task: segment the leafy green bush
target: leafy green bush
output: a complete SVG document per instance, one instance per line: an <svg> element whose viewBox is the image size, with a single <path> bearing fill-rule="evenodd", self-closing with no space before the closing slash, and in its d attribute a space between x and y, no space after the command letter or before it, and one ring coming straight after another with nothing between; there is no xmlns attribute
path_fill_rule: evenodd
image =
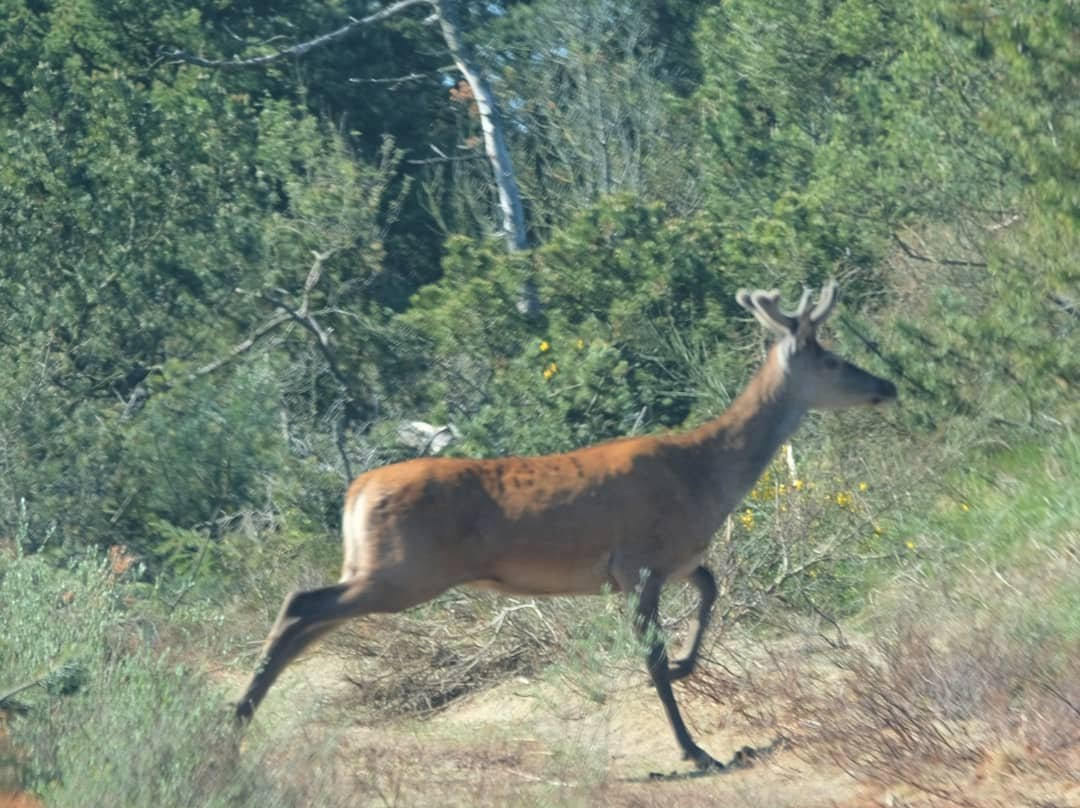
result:
<svg viewBox="0 0 1080 808"><path fill-rule="evenodd" d="M119 549L104 557L89 555L65 568L54 567L41 556L0 555L0 692L16 691L5 704L18 712L11 725L13 742L22 753L21 781L51 806L119 805L132 806L297 806L328 799L325 782L316 776L291 781L286 774L271 772L267 762L272 758L286 773L292 764L314 772L321 751L298 749L269 734L252 738L243 747L220 688L203 672L183 661L187 648L168 651L155 640L170 626L141 612L149 603L146 587L131 581L133 558Z"/></svg>
<svg viewBox="0 0 1080 808"><path fill-rule="evenodd" d="M715 264L712 254L719 236L706 220L670 218L658 207L615 196L597 203L527 256L507 256L489 245L462 239L451 240L442 280L417 292L410 310L398 318L401 326L416 335L424 351L421 384L425 394L417 400L435 422L453 421L468 438L461 451L494 454L526 454L563 450L638 430L681 424L698 405L713 412L716 402L698 402L703 357L709 357L712 373L739 377L744 371L719 344L742 318L732 298L738 282ZM530 319L519 314L515 305L527 280L535 283L544 306L541 316Z"/></svg>

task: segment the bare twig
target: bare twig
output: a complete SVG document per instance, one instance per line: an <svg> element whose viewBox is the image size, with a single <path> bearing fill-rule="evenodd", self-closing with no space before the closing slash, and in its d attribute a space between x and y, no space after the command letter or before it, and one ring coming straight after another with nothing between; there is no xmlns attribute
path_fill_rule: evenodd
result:
<svg viewBox="0 0 1080 808"><path fill-rule="evenodd" d="M411 72L405 75L392 77L352 77L347 80L351 83L358 84L383 84L390 85L391 90L395 89L400 85L407 82L417 81L430 78L441 72L445 72L455 68L452 64L440 70L422 73L416 72Z"/></svg>
<svg viewBox="0 0 1080 808"><path fill-rule="evenodd" d="M937 259L920 254L914 250L895 233L893 233L893 238L909 258L922 262L936 264L946 266L962 266L984 268L988 266L987 262L952 259Z"/></svg>
<svg viewBox="0 0 1080 808"><path fill-rule="evenodd" d="M290 318L314 335L317 347L324 358L332 376L344 390L352 390L349 382L339 368L334 354L329 343L329 337L312 315L306 312L306 298L300 309L294 308L272 292L264 290L261 295L266 301L284 310Z"/></svg>
<svg viewBox="0 0 1080 808"><path fill-rule="evenodd" d="M27 690L46 681L52 676L61 670L62 666L50 670L44 674L14 687L4 692L0 692L0 706L18 694Z"/></svg>
<svg viewBox="0 0 1080 808"><path fill-rule="evenodd" d="M405 160L406 164L416 165L439 164L443 163L469 161L486 159L486 155L477 153L457 156L446 156L422 159L409 159Z"/></svg>
<svg viewBox="0 0 1080 808"><path fill-rule="evenodd" d="M354 476L350 459L347 450L346 438L344 426L345 416L344 411L340 417L336 418L334 423L335 441L343 465L343 469L347 480L352 480Z"/></svg>
<svg viewBox="0 0 1080 808"><path fill-rule="evenodd" d="M288 311L283 311L270 318L255 329L248 338L236 344L222 356L196 369L189 374L189 380L210 374L241 356L253 348L259 340L266 336L282 325L294 319L294 315ZM302 317L309 317L309 301L310 293L320 279L323 262L333 254L313 252L315 259L305 282L298 314ZM236 293L243 293L243 290L237 289Z"/></svg>
<svg viewBox="0 0 1080 808"><path fill-rule="evenodd" d="M218 370L225 365L235 360L253 348L257 342L280 326L292 319L291 315L283 312L272 317L256 328L248 338L235 345L224 355L196 369L189 374L189 380L210 374Z"/></svg>
<svg viewBox="0 0 1080 808"><path fill-rule="evenodd" d="M213 68L242 68L266 65L288 57L299 57L310 51L341 39L353 32L357 28L383 20L413 6L423 4L430 5L432 0L400 0L365 17L352 19L345 25L335 30L312 39L272 53L246 59L207 59L178 49L166 55L175 62L189 63L199 66Z"/></svg>

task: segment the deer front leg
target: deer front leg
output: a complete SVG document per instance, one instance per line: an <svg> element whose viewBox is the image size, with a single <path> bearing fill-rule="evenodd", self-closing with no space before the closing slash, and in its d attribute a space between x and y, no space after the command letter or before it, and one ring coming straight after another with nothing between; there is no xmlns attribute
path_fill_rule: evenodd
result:
<svg viewBox="0 0 1080 808"><path fill-rule="evenodd" d="M669 677L672 682L689 676L695 669L704 634L710 622L711 611L717 595L717 589L714 577L705 566L698 566L686 579L698 590L700 601L697 614L691 625L690 639L685 654L671 665Z"/></svg>
<svg viewBox="0 0 1080 808"><path fill-rule="evenodd" d="M693 760L699 769L725 769L724 765L713 758L694 742L682 718L673 693L668 659L664 644L659 635L658 618L659 597L662 584L660 577L650 573L641 584L637 607L636 629L638 633L648 644L647 667L657 692L685 758Z"/></svg>

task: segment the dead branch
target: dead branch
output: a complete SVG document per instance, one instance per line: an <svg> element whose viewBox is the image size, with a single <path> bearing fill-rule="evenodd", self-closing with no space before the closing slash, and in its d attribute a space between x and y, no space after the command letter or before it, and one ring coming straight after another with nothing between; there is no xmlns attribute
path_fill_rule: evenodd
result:
<svg viewBox="0 0 1080 808"><path fill-rule="evenodd" d="M923 255L918 253L905 242L896 233L892 233L893 238L907 256L912 259L922 262L946 266L964 266L969 267L984 268L988 266L987 262L952 259L938 259Z"/></svg>
<svg viewBox="0 0 1080 808"><path fill-rule="evenodd" d="M294 319L294 314L286 310L268 319L254 330L249 337L233 346L222 356L192 371L188 376L188 381L213 373L251 350L259 341L282 325ZM333 254L313 252L314 261L305 282L300 308L297 314L301 317L309 317L309 295L321 276L322 263ZM243 290L237 289L236 293L243 293Z"/></svg>
<svg viewBox="0 0 1080 808"><path fill-rule="evenodd" d="M362 18L353 18L345 25L335 30L312 39L272 53L245 59L207 59L178 49L165 55L175 63L187 63L210 68L242 68L260 66L276 62L288 57L299 57L310 51L332 43L345 37L358 28L386 19L410 7L422 4L430 4L432 0L400 0Z"/></svg>
<svg viewBox="0 0 1080 808"><path fill-rule="evenodd" d="M289 314L283 312L269 319L254 330L248 338L236 344L224 355L196 369L189 374L188 379L191 380L214 372L248 352L261 339L292 319Z"/></svg>
<svg viewBox="0 0 1080 808"><path fill-rule="evenodd" d="M317 347L324 358L333 377L344 390L351 390L348 380L340 370L335 356L329 344L329 337L312 315L304 310L292 307L273 292L264 290L261 294L262 298L273 305L284 310L288 317L308 331L314 336Z"/></svg>
<svg viewBox="0 0 1080 808"><path fill-rule="evenodd" d="M50 671L36 678L29 680L11 688L4 692L0 692L0 707L5 706L5 703L20 693L30 689L35 686L44 683L52 676L61 670L62 666L50 670Z"/></svg>

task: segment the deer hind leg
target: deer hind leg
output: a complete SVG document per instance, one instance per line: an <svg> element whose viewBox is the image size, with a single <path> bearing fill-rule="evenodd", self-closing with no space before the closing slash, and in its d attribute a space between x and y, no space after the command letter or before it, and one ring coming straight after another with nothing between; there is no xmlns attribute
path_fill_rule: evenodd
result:
<svg viewBox="0 0 1080 808"><path fill-rule="evenodd" d="M676 737L686 759L693 760L699 769L723 769L724 765L713 758L694 742L682 718L676 702L671 684L671 675L665 645L659 634L658 614L659 598L663 580L655 574L647 574L638 588L637 614L635 623L638 634L646 641L648 648L646 660L649 673Z"/></svg>
<svg viewBox="0 0 1080 808"><path fill-rule="evenodd" d="M236 719L245 720L250 718L282 670L314 641L347 619L375 612L397 612L426 601L448 588L435 586L409 587L389 581L370 578L353 578L334 585L305 591L297 591L288 595L264 645L260 663L236 709Z"/></svg>
<svg viewBox="0 0 1080 808"><path fill-rule="evenodd" d="M690 638L685 653L678 659L673 662L670 672L670 680L675 681L690 675L695 669L704 634L709 624L713 605L717 595L717 587L712 573L704 566L699 566L688 576L688 580L698 590L700 598L699 608L696 617L691 624Z"/></svg>

